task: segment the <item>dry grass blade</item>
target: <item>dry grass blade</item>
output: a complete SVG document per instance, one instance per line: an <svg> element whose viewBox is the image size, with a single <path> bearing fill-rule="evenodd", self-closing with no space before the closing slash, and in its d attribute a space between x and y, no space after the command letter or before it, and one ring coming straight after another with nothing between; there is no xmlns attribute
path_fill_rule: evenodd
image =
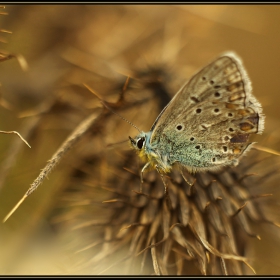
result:
<svg viewBox="0 0 280 280"><path fill-rule="evenodd" d="M160 271L158 261L156 255L156 248L154 247L151 248L151 253L152 257L154 270L156 275L160 275L161 274ZM154 239L153 242L154 244Z"/></svg>
<svg viewBox="0 0 280 280"><path fill-rule="evenodd" d="M4 219L3 222L6 222L8 218L12 215L21 204L30 194L34 192L47 176L55 167L66 153L69 149L70 150L73 146L81 137L84 134L91 128L94 122L100 114L99 115L100 110L97 110L96 112L91 115L80 124L76 129L65 141L53 156L48 162L48 163L31 185L30 187L22 198L16 205L8 214ZM15 132L2 132L5 133L17 133Z"/></svg>
<svg viewBox="0 0 280 280"><path fill-rule="evenodd" d="M12 32L8 30L2 29L0 29L0 32L10 34L12 34Z"/></svg>
<svg viewBox="0 0 280 280"><path fill-rule="evenodd" d="M247 258L241 256L237 256L235 255L222 253L220 252L215 248L211 245L209 243L207 240L200 236L198 234L195 230L193 226L190 224L191 227L194 233L199 239L203 245L208 251L214 255L224 259L230 259L244 262L254 273L255 274L256 274L255 270L247 263Z"/></svg>
<svg viewBox="0 0 280 280"><path fill-rule="evenodd" d="M14 55L9 54L5 54L1 53L0 56L0 62L1 62L12 59L13 57L14 59Z"/></svg>
<svg viewBox="0 0 280 280"><path fill-rule="evenodd" d="M222 267L225 275L228 275L227 268L226 267L225 260L222 258L220 258L221 264Z"/></svg>
<svg viewBox="0 0 280 280"><path fill-rule="evenodd" d="M280 152L278 152L272 149L259 145L256 145L256 144L252 147L255 149L260 150L258 151L263 151L268 153L280 156Z"/></svg>
<svg viewBox="0 0 280 280"><path fill-rule="evenodd" d="M18 135L19 138L30 148L32 147L28 144L28 142L20 135L21 134L16 131L0 131L0 133L7 134L14 134Z"/></svg>
<svg viewBox="0 0 280 280"><path fill-rule="evenodd" d="M2 12L1 10L0 15L8 15L8 13L6 12ZM1 9L5 9L6 7L3 5L0 6Z"/></svg>
<svg viewBox="0 0 280 280"><path fill-rule="evenodd" d="M21 67L23 71L26 71L28 68L28 64L24 57L22 55L18 54L6 54L0 53L0 62L1 62L12 59L12 58L16 58Z"/></svg>

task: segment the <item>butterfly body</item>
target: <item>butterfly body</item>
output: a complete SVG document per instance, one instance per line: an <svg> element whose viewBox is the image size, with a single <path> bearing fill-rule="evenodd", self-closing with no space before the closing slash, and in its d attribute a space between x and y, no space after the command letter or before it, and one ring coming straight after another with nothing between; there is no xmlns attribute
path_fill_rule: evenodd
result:
<svg viewBox="0 0 280 280"><path fill-rule="evenodd" d="M131 144L138 152L140 157L147 162L142 171L149 168L155 168L161 173L168 173L176 163L192 172L213 170L230 165L237 165L240 157L249 150L250 145L249 138L250 134L262 133L264 126L264 118L261 105L251 93L251 84L240 60L232 53L226 53L204 68L194 76L182 87L160 114L149 132L141 132L135 139L130 138Z"/></svg>

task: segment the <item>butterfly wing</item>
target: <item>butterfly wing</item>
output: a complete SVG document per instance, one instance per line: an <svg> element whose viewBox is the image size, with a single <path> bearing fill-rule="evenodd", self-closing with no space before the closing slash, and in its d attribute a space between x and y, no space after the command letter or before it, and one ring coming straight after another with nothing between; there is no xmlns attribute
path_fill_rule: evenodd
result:
<svg viewBox="0 0 280 280"><path fill-rule="evenodd" d="M238 158L247 150L249 146L248 139L250 134L261 133L264 128L264 118L261 105L252 94L251 83L241 62L234 53L228 53L223 55L207 66L191 78L189 82L183 86L166 107L159 116L152 127L152 134L150 140L151 145L156 145L162 155L167 156L171 163L178 162L188 167L192 170L215 168L221 166L236 163Z"/></svg>

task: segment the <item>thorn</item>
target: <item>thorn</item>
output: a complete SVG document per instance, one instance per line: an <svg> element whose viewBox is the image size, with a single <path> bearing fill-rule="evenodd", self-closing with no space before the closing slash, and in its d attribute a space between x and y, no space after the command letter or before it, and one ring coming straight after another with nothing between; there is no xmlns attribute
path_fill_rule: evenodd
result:
<svg viewBox="0 0 280 280"><path fill-rule="evenodd" d="M238 215L239 212L246 206L248 202L245 202L236 212L236 213L231 216L233 217L235 216Z"/></svg>
<svg viewBox="0 0 280 280"><path fill-rule="evenodd" d="M123 169L134 175L137 175L135 176L139 177L139 174L137 174L133 171L125 167L123 167Z"/></svg>
<svg viewBox="0 0 280 280"><path fill-rule="evenodd" d="M209 201L208 201L205 206L204 209L204 211L207 209L211 202Z"/></svg>
<svg viewBox="0 0 280 280"><path fill-rule="evenodd" d="M100 100L103 101L101 97L92 89L87 85L84 83L82 84L93 94Z"/></svg>
<svg viewBox="0 0 280 280"><path fill-rule="evenodd" d="M120 200L116 199L110 199L112 200L107 200L101 202L103 203L110 203L117 202Z"/></svg>
<svg viewBox="0 0 280 280"><path fill-rule="evenodd" d="M274 225L280 228L280 223L273 222Z"/></svg>
<svg viewBox="0 0 280 280"><path fill-rule="evenodd" d="M246 174L239 179L239 182L241 182L246 178L252 176L256 176L259 174L253 173L249 173L251 174Z"/></svg>
<svg viewBox="0 0 280 280"><path fill-rule="evenodd" d="M122 102L124 99L124 94L127 89L129 82L130 78L131 77L127 76L125 83L122 89L122 91L120 95L119 101L117 102Z"/></svg>

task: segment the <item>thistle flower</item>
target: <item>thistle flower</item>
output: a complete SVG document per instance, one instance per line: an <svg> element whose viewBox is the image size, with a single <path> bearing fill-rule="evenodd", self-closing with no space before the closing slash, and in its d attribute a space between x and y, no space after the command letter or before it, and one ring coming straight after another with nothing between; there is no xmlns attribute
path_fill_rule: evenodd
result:
<svg viewBox="0 0 280 280"><path fill-rule="evenodd" d="M255 272L250 260L246 258L246 246L250 238L260 239L260 236L251 229L251 223L267 222L276 225L265 213L263 207L271 195L262 192L266 181L278 172L271 172L271 164L267 171L263 168L264 175L258 176L251 172L260 171L259 165L269 162L273 156L266 155L262 152L253 150L241 162L237 167L227 167L218 172L200 172L192 175L185 170L182 174L174 168L166 177L169 193L166 197L162 180L156 171L144 172L144 182L140 193L140 162L134 152L116 144L110 147L98 146L97 142L102 143L114 142L116 132L122 134L125 123L112 114L100 119L99 132L94 138L83 142L83 150L89 153L89 145L96 148L93 155L82 155L74 166L72 175L63 194L59 206L61 213L52 220L62 229L72 229L72 235L77 237L77 252L80 257L80 264L74 269L75 273L112 274L131 274L182 275L199 274L206 275L225 274L234 275L251 274ZM117 102L111 105L118 113L141 107L144 103L144 108L162 107L159 96L169 96L160 76L165 72L153 69L149 79L138 78L137 84L142 83L141 90L146 89L154 98L145 98L141 101L126 102L126 94L136 92L134 80ZM104 108L103 114L108 114L108 110ZM144 109L143 112L149 115L148 110ZM118 130L111 129L116 125Z"/></svg>

